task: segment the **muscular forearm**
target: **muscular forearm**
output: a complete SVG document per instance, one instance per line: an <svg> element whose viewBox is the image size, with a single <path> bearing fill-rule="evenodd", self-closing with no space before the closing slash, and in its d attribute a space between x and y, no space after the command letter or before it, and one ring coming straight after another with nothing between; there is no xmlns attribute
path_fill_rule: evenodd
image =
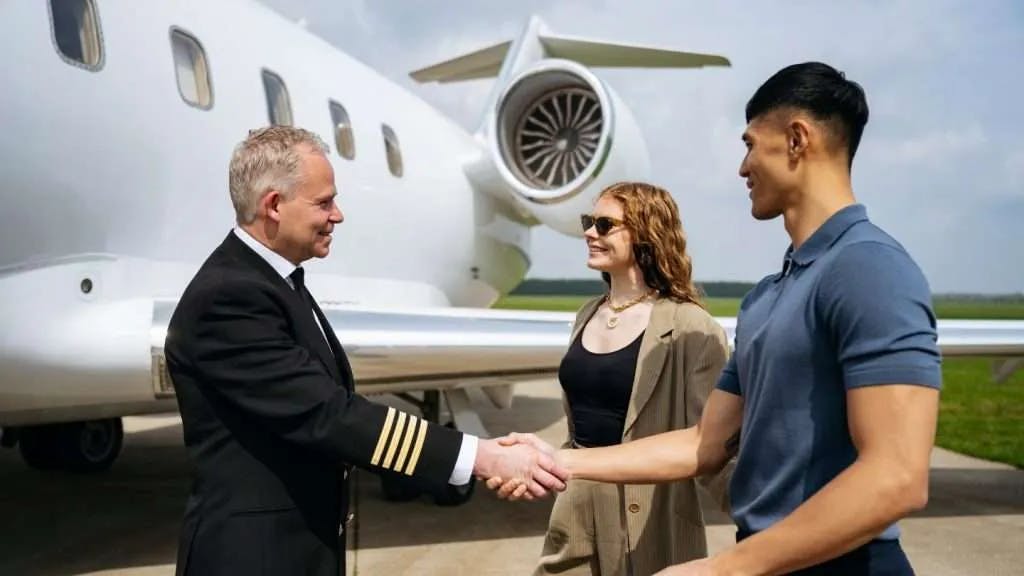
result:
<svg viewBox="0 0 1024 576"><path fill-rule="evenodd" d="M927 472L923 479L907 470L900 462L863 460L857 461L786 518L771 528L751 537L713 559L725 574L760 575L782 574L821 563L847 552L871 540L888 526L914 510L923 507L927 499Z"/></svg>
<svg viewBox="0 0 1024 576"><path fill-rule="evenodd" d="M677 430L614 446L560 451L559 459L569 471L572 478L576 478L615 483L655 483L679 480L697 475L698 471L697 447L699 439L696 427L683 430Z"/></svg>

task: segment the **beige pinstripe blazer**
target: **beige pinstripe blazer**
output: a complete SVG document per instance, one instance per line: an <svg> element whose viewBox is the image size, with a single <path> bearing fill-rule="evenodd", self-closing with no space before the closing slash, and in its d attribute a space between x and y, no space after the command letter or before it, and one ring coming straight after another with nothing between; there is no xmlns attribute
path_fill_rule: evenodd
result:
<svg viewBox="0 0 1024 576"><path fill-rule="evenodd" d="M585 574L645 576L670 565L706 556L704 523L695 480L657 485L615 485L572 480L567 490L557 496L536 574ZM662 298L655 302L641 344L623 434L623 442L671 430L695 425L727 359L729 350L724 330L706 311L695 305ZM717 475L699 479L723 509L727 504L727 487L731 465ZM602 303L601 297L588 301L578 313L572 332L573 342ZM569 441L573 435L571 414L569 418Z"/></svg>

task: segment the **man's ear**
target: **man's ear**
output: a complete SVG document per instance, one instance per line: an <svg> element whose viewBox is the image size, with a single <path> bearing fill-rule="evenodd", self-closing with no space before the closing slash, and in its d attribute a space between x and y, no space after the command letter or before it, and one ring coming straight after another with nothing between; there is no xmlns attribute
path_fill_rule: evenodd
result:
<svg viewBox="0 0 1024 576"><path fill-rule="evenodd" d="M259 209L260 213L270 220L276 222L280 222L280 204L283 199L281 193L276 190L271 190L261 198Z"/></svg>
<svg viewBox="0 0 1024 576"><path fill-rule="evenodd" d="M788 152L791 157L796 157L804 154L808 146L810 138L810 126L805 119L797 117L791 120L787 129L787 146Z"/></svg>

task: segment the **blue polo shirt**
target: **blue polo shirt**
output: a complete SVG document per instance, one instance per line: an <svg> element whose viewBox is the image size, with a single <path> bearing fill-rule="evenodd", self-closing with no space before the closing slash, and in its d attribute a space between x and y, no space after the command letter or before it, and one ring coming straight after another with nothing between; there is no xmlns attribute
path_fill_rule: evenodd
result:
<svg viewBox="0 0 1024 576"><path fill-rule="evenodd" d="M941 384L940 358L929 286L917 265L899 243L869 221L864 206L851 204L833 215L797 250L787 250L782 272L764 278L743 300L738 316L734 352L716 387L742 397L744 404L740 447L731 485L732 514L740 531L759 532L783 519L855 461L857 454L848 429L846 391L871 385L910 384L939 388ZM880 539L899 538L896 524L886 528Z"/></svg>

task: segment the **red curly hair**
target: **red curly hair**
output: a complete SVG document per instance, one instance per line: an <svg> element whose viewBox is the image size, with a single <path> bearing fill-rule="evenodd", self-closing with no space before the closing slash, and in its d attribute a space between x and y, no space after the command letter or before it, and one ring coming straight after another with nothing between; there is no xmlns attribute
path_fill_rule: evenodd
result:
<svg viewBox="0 0 1024 576"><path fill-rule="evenodd" d="M673 299L678 302L691 302L704 308L701 295L692 280L692 260L686 249L686 239L676 202L665 189L649 184L637 182L620 182L607 187L600 193L599 198L609 197L618 201L623 207L625 225L633 232L633 250L636 261L643 274L646 285L658 292L660 296ZM605 282L610 284L610 276L606 273L601 273Z"/></svg>

